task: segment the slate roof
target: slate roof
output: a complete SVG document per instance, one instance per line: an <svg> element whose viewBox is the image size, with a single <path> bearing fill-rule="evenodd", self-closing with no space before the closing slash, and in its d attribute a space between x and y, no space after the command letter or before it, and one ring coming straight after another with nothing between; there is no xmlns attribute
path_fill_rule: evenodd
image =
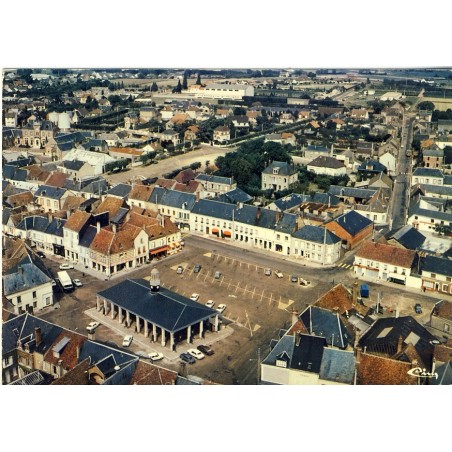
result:
<svg viewBox="0 0 452 452"><path fill-rule="evenodd" d="M410 225L406 225L400 229L395 233L391 237L401 244L404 248L412 250L416 250L420 248L426 239L426 237L420 232L414 228Z"/></svg>
<svg viewBox="0 0 452 452"><path fill-rule="evenodd" d="M85 162L79 160L75 160L69 161L65 160L64 162L63 160L63 166L68 169L75 171L78 171L84 166Z"/></svg>
<svg viewBox="0 0 452 452"><path fill-rule="evenodd" d="M30 256L27 256L5 274L3 276L3 287L5 295L9 295L36 287L52 281L52 280L45 271L44 273L35 263ZM20 272L19 266L22 270Z"/></svg>
<svg viewBox="0 0 452 452"><path fill-rule="evenodd" d="M204 174L200 174L196 176L195 180L197 181L204 182L208 182L218 184L232 185L234 182L233 178L231 178L219 176Z"/></svg>
<svg viewBox="0 0 452 452"><path fill-rule="evenodd" d="M299 318L307 330L308 334L314 334L325 338L328 345L333 345L344 350L349 345L353 345L353 339L351 335L347 330L344 323L338 313L334 313L329 310L314 306L309 306L300 314Z"/></svg>
<svg viewBox="0 0 452 452"><path fill-rule="evenodd" d="M441 179L444 177L442 172L440 169L421 167L417 167L414 171L412 175L413 177L417 176L422 177L430 177L441 178Z"/></svg>
<svg viewBox="0 0 452 452"><path fill-rule="evenodd" d="M409 211L409 217L414 215L427 217L433 219L442 220L448 222L452 222L452 213L448 212L436 211L437 210L426 209L419 207L419 203L415 201L411 203Z"/></svg>
<svg viewBox="0 0 452 452"><path fill-rule="evenodd" d="M366 347L368 353L386 354L389 358L397 354L397 349L400 336L403 341L402 346L412 344L424 363L418 363L430 368L433 354L434 347L430 342L436 338L410 315L403 317L395 317L381 318L375 321L369 329L365 331L359 340L358 345L361 348Z"/></svg>
<svg viewBox="0 0 452 452"><path fill-rule="evenodd" d="M320 372L321 361L326 343L325 338L312 335L307 335L301 334L295 339L300 341L298 344L296 341L294 348L290 365L291 368L316 373Z"/></svg>
<svg viewBox="0 0 452 452"><path fill-rule="evenodd" d="M452 260L429 255L421 260L421 270L424 271L441 275L452 277Z"/></svg>
<svg viewBox="0 0 452 452"><path fill-rule="evenodd" d="M336 223L340 226L351 235L354 236L366 228L374 222L353 210L349 212L335 218L331 221Z"/></svg>
<svg viewBox="0 0 452 452"><path fill-rule="evenodd" d="M450 186L439 185L427 184L419 184L420 188L426 193L430 193L449 196L452 196L452 187Z"/></svg>
<svg viewBox="0 0 452 452"><path fill-rule="evenodd" d="M325 229L326 228L310 225L306 225L300 229L292 234L293 237L302 240L323 244L331 245L339 242L342 240L330 231Z"/></svg>
<svg viewBox="0 0 452 452"><path fill-rule="evenodd" d="M111 365L114 361L115 365L123 366L134 361L138 361L137 357L131 353L125 352L116 348L110 347L106 345L91 341L92 340L86 340L81 348L80 352L79 363L88 357L91 361L91 363L97 365L108 357L111 357L109 362ZM105 363L103 367L105 371L106 369Z"/></svg>
<svg viewBox="0 0 452 452"><path fill-rule="evenodd" d="M241 203L247 203L254 199L254 198L240 188L237 188L221 194L217 197L213 199L222 202L226 202L234 204Z"/></svg>
<svg viewBox="0 0 452 452"><path fill-rule="evenodd" d="M127 197L132 189L132 185L119 183L107 191L106 195L110 195L117 196L123 198L127 198Z"/></svg>
<svg viewBox="0 0 452 452"><path fill-rule="evenodd" d="M312 198L312 202L325 204L326 205L335 206L341 203L342 201L337 197L331 194L326 193L316 192Z"/></svg>
<svg viewBox="0 0 452 452"><path fill-rule="evenodd" d="M350 197L366 199L370 199L375 193L378 189L364 189L352 187L347 187L332 185L329 188L328 193L340 197L344 196L346 197Z"/></svg>
<svg viewBox="0 0 452 452"><path fill-rule="evenodd" d="M97 230L96 226L88 226L88 228L84 231L83 235L79 238L79 246L89 248L96 235L97 231Z"/></svg>
<svg viewBox="0 0 452 452"><path fill-rule="evenodd" d="M357 257L374 261L407 268L411 268L413 264L416 255L415 251L403 249L397 247L376 242L365 241L356 254Z"/></svg>
<svg viewBox="0 0 452 452"><path fill-rule="evenodd" d="M344 162L333 157L327 156L318 156L307 165L310 166L325 168L331 168L336 169L343 168L345 167Z"/></svg>
<svg viewBox="0 0 452 452"><path fill-rule="evenodd" d="M437 379L433 378L430 380L431 384L436 385L452 385L452 361L439 365L436 369L436 373L438 373L438 377Z"/></svg>
<svg viewBox="0 0 452 452"><path fill-rule="evenodd" d="M387 170L386 166L379 162L375 160L366 160L365 162L361 163L361 164L358 168L358 172L383 172L387 171Z"/></svg>
<svg viewBox="0 0 452 452"><path fill-rule="evenodd" d="M47 217L37 216L30 216L23 219L17 226L18 229L27 231L28 230L34 230L42 232L45 232L49 224L49 221Z"/></svg>
<svg viewBox="0 0 452 452"><path fill-rule="evenodd" d="M61 197L65 194L67 190L64 188L54 187L47 185L41 185L35 193L35 197L41 196L44 197L54 199L61 199Z"/></svg>
<svg viewBox="0 0 452 452"><path fill-rule="evenodd" d="M49 224L47 228L46 229L46 234L50 234L55 236L62 237L64 236L64 232L63 228L67 220L58 218L54 218Z"/></svg>
<svg viewBox="0 0 452 452"><path fill-rule="evenodd" d="M276 200L272 203L281 211L285 211L299 205L304 202L310 201L310 195L305 195L293 193L292 194Z"/></svg>
<svg viewBox="0 0 452 452"><path fill-rule="evenodd" d="M278 175L280 176L287 175L292 175L296 173L297 173L297 171L294 166L286 162L274 161L261 172L264 174L273 174L273 169L277 167L280 168Z"/></svg>
<svg viewBox="0 0 452 452"><path fill-rule="evenodd" d="M210 318L217 314L215 310L161 287L159 292L151 292L149 282L142 279L128 279L97 294L136 315L153 323L167 331L176 332L191 325Z"/></svg>
<svg viewBox="0 0 452 452"><path fill-rule="evenodd" d="M444 151L445 150L437 148L439 149L424 149L422 152L423 157L444 157Z"/></svg>
<svg viewBox="0 0 452 452"><path fill-rule="evenodd" d="M329 348L324 348L319 374L319 377L324 380L340 383L349 384L353 384L355 371L355 359L354 352Z"/></svg>
<svg viewBox="0 0 452 452"><path fill-rule="evenodd" d="M152 192L148 200L149 202L177 208L183 208L185 205L185 209L191 211L196 202L196 195L189 193L182 192L178 191L165 189L160 187L154 187Z"/></svg>

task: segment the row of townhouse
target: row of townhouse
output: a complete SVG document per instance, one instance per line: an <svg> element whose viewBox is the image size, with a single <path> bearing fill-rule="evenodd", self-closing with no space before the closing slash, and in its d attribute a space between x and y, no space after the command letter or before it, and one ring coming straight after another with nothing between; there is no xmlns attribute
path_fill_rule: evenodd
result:
<svg viewBox="0 0 452 452"><path fill-rule="evenodd" d="M445 294L452 294L452 269L451 260L446 257L441 257L430 255L422 255L413 250L406 249L378 242L365 241L356 254L354 261L354 273L359 277L374 280L380 280L393 282L405 285L408 287Z"/></svg>

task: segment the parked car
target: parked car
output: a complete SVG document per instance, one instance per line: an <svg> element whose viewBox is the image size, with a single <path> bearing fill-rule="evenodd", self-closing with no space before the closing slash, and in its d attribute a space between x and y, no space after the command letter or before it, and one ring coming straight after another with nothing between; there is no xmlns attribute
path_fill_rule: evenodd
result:
<svg viewBox="0 0 452 452"><path fill-rule="evenodd" d="M36 253L38 257L43 258L43 259L46 258L45 254L41 251L39 251Z"/></svg>
<svg viewBox="0 0 452 452"><path fill-rule="evenodd" d="M148 358L153 362L161 360L165 357L164 356L162 353L155 352L153 352L148 354Z"/></svg>
<svg viewBox="0 0 452 452"><path fill-rule="evenodd" d="M196 264L194 267L194 273L199 273L201 269L202 268L200 264Z"/></svg>
<svg viewBox="0 0 452 452"><path fill-rule="evenodd" d="M129 347L131 344L133 340L133 336L131 335L126 335L123 340L122 345L124 347Z"/></svg>
<svg viewBox="0 0 452 452"><path fill-rule="evenodd" d="M267 276L271 276L272 272L271 268L266 268L264 272L265 275Z"/></svg>
<svg viewBox="0 0 452 452"><path fill-rule="evenodd" d="M297 283L298 281L298 275L292 275L291 278L291 282L293 283Z"/></svg>
<svg viewBox="0 0 452 452"><path fill-rule="evenodd" d="M100 324L99 322L93 321L94 322L90 322L86 328L88 332L89 333L93 333L97 328Z"/></svg>
<svg viewBox="0 0 452 452"><path fill-rule="evenodd" d="M220 304L216 309L220 314L223 313L227 306L224 304Z"/></svg>
<svg viewBox="0 0 452 452"><path fill-rule="evenodd" d="M275 274L278 278L283 278L283 273L278 270L277 271L276 269Z"/></svg>
<svg viewBox="0 0 452 452"><path fill-rule="evenodd" d="M193 364L197 361L189 354L187 353L183 353L180 355L180 359L185 362L189 364Z"/></svg>
<svg viewBox="0 0 452 452"><path fill-rule="evenodd" d="M74 279L72 280L74 285L77 287L81 287L83 286L82 282L78 279Z"/></svg>
<svg viewBox="0 0 452 452"><path fill-rule="evenodd" d="M215 304L213 300L208 300L205 304L205 306L210 307L208 308L213 308L214 304Z"/></svg>
<svg viewBox="0 0 452 452"><path fill-rule="evenodd" d="M220 271L216 271L215 274L215 279L220 279L221 277L221 273Z"/></svg>
<svg viewBox="0 0 452 452"><path fill-rule="evenodd" d="M74 268L73 264L67 263L62 263L64 264L60 264L59 269L61 270L65 270L74 269Z"/></svg>
<svg viewBox="0 0 452 452"><path fill-rule="evenodd" d="M204 345L200 345L196 348L204 354L208 356L210 356L214 354L214 351L208 346Z"/></svg>
<svg viewBox="0 0 452 452"><path fill-rule="evenodd" d="M199 297L199 294L197 293L192 293L192 295L190 297L191 300L194 301L198 301Z"/></svg>
<svg viewBox="0 0 452 452"><path fill-rule="evenodd" d="M414 309L417 315L418 314L422 314L422 309L421 304L417 303L416 303L414 307Z"/></svg>
<svg viewBox="0 0 452 452"><path fill-rule="evenodd" d="M192 356L198 360L200 360L204 358L205 356L202 352L197 349L191 349L187 350L187 353Z"/></svg>
<svg viewBox="0 0 452 452"><path fill-rule="evenodd" d="M177 268L177 274L182 274L184 269L183 268L180 264Z"/></svg>

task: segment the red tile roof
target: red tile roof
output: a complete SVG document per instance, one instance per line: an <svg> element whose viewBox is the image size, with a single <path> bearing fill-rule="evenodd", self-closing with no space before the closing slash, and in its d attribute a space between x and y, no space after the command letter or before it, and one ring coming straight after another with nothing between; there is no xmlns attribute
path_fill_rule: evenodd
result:
<svg viewBox="0 0 452 452"><path fill-rule="evenodd" d="M58 336L53 343L46 353L43 360L52 365L57 365L60 359L62 363L64 369L67 370L73 369L77 364L78 360L77 353L77 348L82 346L82 345L86 339L86 337L68 330L63 330ZM60 353L58 357L54 355L53 351L53 347L64 338L69 338L70 340Z"/></svg>
<svg viewBox="0 0 452 452"><path fill-rule="evenodd" d="M77 232L81 232L80 231L83 227L89 220L91 216L89 213L81 211L76 211L71 215L67 221L64 226L64 228Z"/></svg>
<svg viewBox="0 0 452 452"><path fill-rule="evenodd" d="M174 385L176 381L177 377L177 372L162 368L154 365L150 363L139 361L136 366L135 371L131 379L130 384L135 385Z"/></svg>
<svg viewBox="0 0 452 452"><path fill-rule="evenodd" d="M129 195L129 199L137 200L146 202L147 201L148 201L153 189L152 187L143 185L134 185Z"/></svg>
<svg viewBox="0 0 452 452"><path fill-rule="evenodd" d="M51 186L56 187L62 188L66 181L68 177L68 175L64 173L56 172L55 172L47 179L46 184Z"/></svg>
<svg viewBox="0 0 452 452"><path fill-rule="evenodd" d="M406 373L412 368L411 363L404 362L365 353L362 353L359 359L357 374L357 383L363 385L412 385L417 384L417 378L411 376Z"/></svg>
<svg viewBox="0 0 452 452"><path fill-rule="evenodd" d="M109 214L109 219L116 215L120 208L125 204L123 199L118 198L109 196L107 196L101 203L97 208L94 213L99 214L104 212L108 212Z"/></svg>
<svg viewBox="0 0 452 452"><path fill-rule="evenodd" d="M342 284L338 284L321 296L314 304L315 305L321 308L327 309L332 311L337 312L342 315L347 311L354 309L360 313L367 314L368 308L353 302L353 297L351 292Z"/></svg>
<svg viewBox="0 0 452 452"><path fill-rule="evenodd" d="M356 257L372 260L377 262L381 262L406 268L411 268L415 257L415 251L408 250L380 243L368 241L365 241L356 254Z"/></svg>

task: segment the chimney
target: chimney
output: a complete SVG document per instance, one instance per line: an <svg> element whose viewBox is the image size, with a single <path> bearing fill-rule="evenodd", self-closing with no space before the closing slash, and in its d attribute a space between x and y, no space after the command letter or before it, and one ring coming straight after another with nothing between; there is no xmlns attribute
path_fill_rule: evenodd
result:
<svg viewBox="0 0 452 452"><path fill-rule="evenodd" d="M77 361L79 361L80 357L81 348L81 344L78 344L76 349L76 353Z"/></svg>
<svg viewBox="0 0 452 452"><path fill-rule="evenodd" d="M196 201L199 201L200 199L200 193L198 190L196 193Z"/></svg>
<svg viewBox="0 0 452 452"><path fill-rule="evenodd" d="M112 229L113 233L117 234L116 233L117 231L117 225L114 223L112 223Z"/></svg>
<svg viewBox="0 0 452 452"><path fill-rule="evenodd" d="M53 214L50 212L49 211L48 216L49 222L52 222L53 218Z"/></svg>
<svg viewBox="0 0 452 452"><path fill-rule="evenodd" d="M261 216L261 207L258 207L257 210L256 214L256 218L258 221L259 223Z"/></svg>
<svg viewBox="0 0 452 452"><path fill-rule="evenodd" d="M397 354L398 354L402 351L403 345L403 339L401 335L400 335L398 339L397 346Z"/></svg>
<svg viewBox="0 0 452 452"><path fill-rule="evenodd" d="M297 310L294 307L291 312L292 314L292 325L296 323L298 320L298 314L299 314Z"/></svg>
<svg viewBox="0 0 452 452"><path fill-rule="evenodd" d="M353 283L352 294L352 298L353 304L357 304L359 294L360 286L360 285L357 280Z"/></svg>
<svg viewBox="0 0 452 452"><path fill-rule="evenodd" d="M35 327L35 336L36 346L37 346L42 342L42 338L41 329L40 327Z"/></svg>
<svg viewBox="0 0 452 452"><path fill-rule="evenodd" d="M181 361L179 367L179 375L186 378L187 376L187 368L186 363Z"/></svg>
<svg viewBox="0 0 452 452"><path fill-rule="evenodd" d="M96 222L97 233L101 232L100 231L100 222L98 222L100 221Z"/></svg>
<svg viewBox="0 0 452 452"><path fill-rule="evenodd" d="M18 267L18 273L19 275L23 275L23 268L20 264Z"/></svg>

